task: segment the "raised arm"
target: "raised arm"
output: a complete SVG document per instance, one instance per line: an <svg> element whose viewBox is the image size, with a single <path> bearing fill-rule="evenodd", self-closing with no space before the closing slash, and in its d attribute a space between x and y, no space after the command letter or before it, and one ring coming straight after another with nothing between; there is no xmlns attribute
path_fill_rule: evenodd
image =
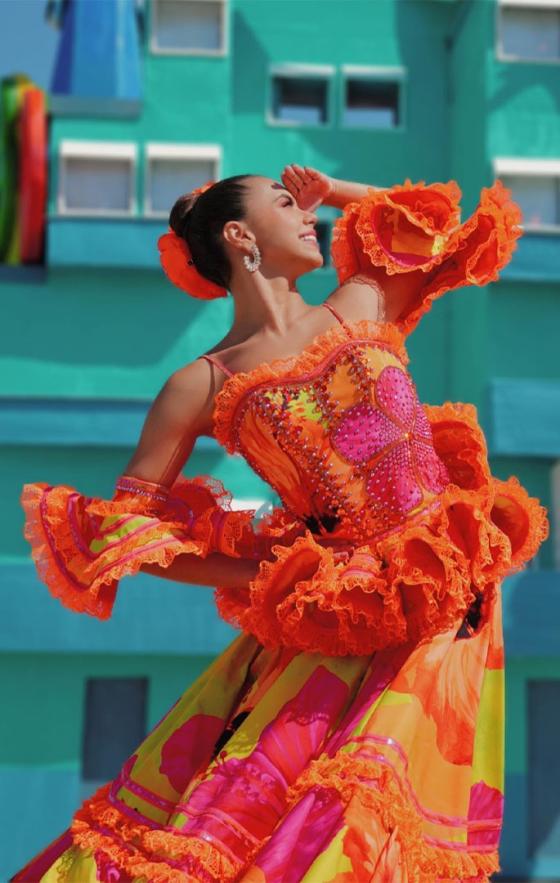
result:
<svg viewBox="0 0 560 883"><path fill-rule="evenodd" d="M461 190L455 181L429 183L406 181L387 188L335 179L316 170L295 165L285 166L282 178L295 197L300 207L312 210L322 203L342 208L342 215L334 224L330 251L340 286L350 280L355 284L357 275L371 277L384 291L387 320L394 323L405 334L410 333L436 300L448 291L472 285L483 286L498 279L500 270L510 261L518 237L522 235L520 207L511 199L511 192L498 180L481 191L479 203L472 215L462 224L460 218Z"/></svg>

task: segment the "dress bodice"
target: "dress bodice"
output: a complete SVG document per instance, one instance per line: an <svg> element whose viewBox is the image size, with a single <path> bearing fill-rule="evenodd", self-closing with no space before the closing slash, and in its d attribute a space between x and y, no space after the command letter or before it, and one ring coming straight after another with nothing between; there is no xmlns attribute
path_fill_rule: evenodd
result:
<svg viewBox="0 0 560 883"><path fill-rule="evenodd" d="M423 512L449 482L446 468L434 450L431 427L410 374L403 336L394 325L363 320L336 325L317 337L299 356L279 360L227 377L215 403L215 436L229 451L241 454L253 470L277 492L285 508L305 522L312 532L352 538L372 538Z"/></svg>

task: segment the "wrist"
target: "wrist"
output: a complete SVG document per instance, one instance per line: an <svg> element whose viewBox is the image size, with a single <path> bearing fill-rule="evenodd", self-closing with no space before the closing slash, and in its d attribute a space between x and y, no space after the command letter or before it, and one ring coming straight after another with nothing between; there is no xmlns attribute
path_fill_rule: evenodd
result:
<svg viewBox="0 0 560 883"><path fill-rule="evenodd" d="M331 176L328 176L330 187L330 191L323 200L323 204L336 207L339 205L341 197L341 189L342 181Z"/></svg>

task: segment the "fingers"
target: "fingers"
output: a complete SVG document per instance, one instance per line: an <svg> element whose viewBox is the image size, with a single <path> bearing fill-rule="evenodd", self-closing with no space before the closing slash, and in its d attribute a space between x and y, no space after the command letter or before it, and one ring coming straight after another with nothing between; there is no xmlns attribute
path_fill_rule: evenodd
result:
<svg viewBox="0 0 560 883"><path fill-rule="evenodd" d="M297 176L290 166L286 166L284 170L281 175L282 181L290 190L295 189L297 192L301 187L301 182L299 176Z"/></svg>
<svg viewBox="0 0 560 883"><path fill-rule="evenodd" d="M294 163L286 165L285 172L289 177L290 180L300 189L307 183L308 177L303 167L297 164Z"/></svg>

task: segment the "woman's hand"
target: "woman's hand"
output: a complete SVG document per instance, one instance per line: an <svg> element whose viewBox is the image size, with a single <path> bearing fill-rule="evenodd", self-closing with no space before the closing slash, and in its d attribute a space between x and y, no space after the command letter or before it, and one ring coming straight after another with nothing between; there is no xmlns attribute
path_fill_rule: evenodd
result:
<svg viewBox="0 0 560 883"><path fill-rule="evenodd" d="M293 196L301 209L312 211L335 192L335 180L329 176L319 171L309 167L303 167L296 164L290 164L285 166L281 176L282 181Z"/></svg>

